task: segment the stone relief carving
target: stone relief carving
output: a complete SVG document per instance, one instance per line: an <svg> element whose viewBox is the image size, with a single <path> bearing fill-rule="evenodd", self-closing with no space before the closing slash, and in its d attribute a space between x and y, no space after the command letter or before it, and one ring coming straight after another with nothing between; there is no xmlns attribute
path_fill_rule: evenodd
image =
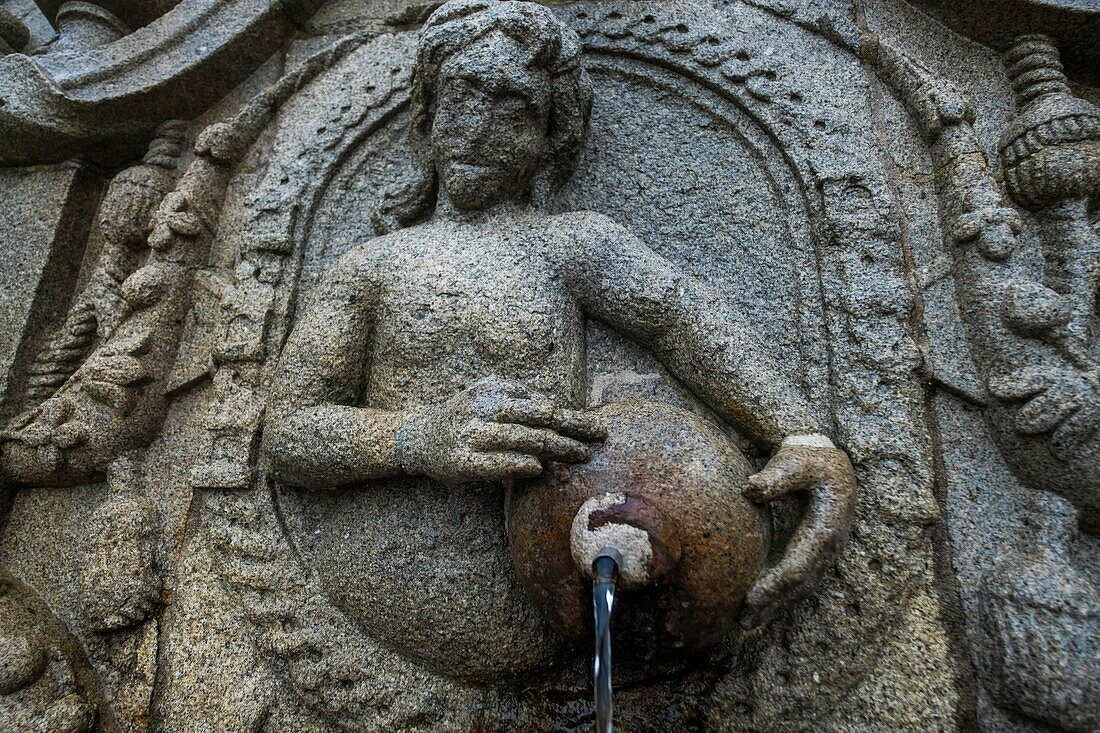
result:
<svg viewBox="0 0 1100 733"><path fill-rule="evenodd" d="M984 408L1004 455L1022 480L1040 492L1055 491L1073 502L1076 511L1053 497L1036 496L1023 547L998 560L985 579L981 593L981 626L978 650L993 696L1007 708L1066 730L1089 731L1096 729L1100 689L1094 684L1098 648L1097 592L1088 576L1075 569L1077 560L1072 541L1078 527L1091 536L1097 532L1098 403L1096 344L1096 253L1099 240L1090 210L1100 172L1097 107L1071 94L1053 40L1043 35L1020 36L1005 53L1005 61L1021 110L1000 137L999 147L1005 190L1021 212L1005 202L974 132L975 112L961 91L885 44L874 46L880 72L903 97L932 146L945 229L954 245L958 306L969 327L972 349L990 391ZM1024 210L1039 237L1040 266L1024 264L1018 239L1024 232Z"/></svg>
<svg viewBox="0 0 1100 733"><path fill-rule="evenodd" d="M0 531L0 726L16 730L558 730L592 726L590 584L594 557L610 543L621 556L615 628L617 730L1040 730L1095 731L1100 610L1096 574L1097 223L1100 117L1089 89L1069 84L1052 39L1030 31L1002 50L1019 109L994 143L971 94L886 37L867 3L539 3L463 0L364 12L365 3L182 3L41 3L57 37L35 41L15 14L0 12L0 161L43 164L77 154L112 168L77 276L48 339L23 345L6 402L15 410L0 438L7 515ZM982 416L994 457L1009 469L990 491L1027 487L1018 521L991 519L996 559L966 567L966 520L949 491L963 471L951 462L942 393ZM978 377L972 383L939 373L916 229L927 226L951 246L953 295ZM889 160L903 134L883 124L875 74L907 107L927 146L938 209L927 223ZM285 37L296 39L201 122L186 122L255 70Z"/></svg>
<svg viewBox="0 0 1100 733"><path fill-rule="evenodd" d="M93 541L85 551L86 572L81 579L81 601L87 616L96 628L106 631L134 626L149 617L162 601L163 583L163 560L157 557L159 528L159 518L156 508L144 494L139 456L129 455L115 460L109 469L108 484L110 491L109 500L91 520L100 525Z"/></svg>
<svg viewBox="0 0 1100 733"><path fill-rule="evenodd" d="M261 534L272 531L262 529L262 521L257 525L257 513L263 514L254 504L249 504L247 510L242 510L240 502L235 499L227 512L223 516L221 508L218 513L224 520L228 520L229 525L224 533L232 538L226 547L232 558L237 562L248 561L244 569L254 573L259 565L266 568L266 572L277 573L281 576L278 587L282 590L286 583L286 571L278 568L283 560L273 559L274 553L270 548L270 539L262 540ZM843 688L856 683L867 669L851 663L845 670L823 670L820 676L815 670L812 674L814 681L810 681L811 671L803 669L795 670L785 669L779 674L805 675L807 686L821 684L820 680L828 673L830 679ZM859 654L859 649L868 647L866 639L860 640L856 634L847 631L841 633L852 634L838 639L838 654ZM868 537L876 537L875 542L879 550L885 550L891 541L910 542L911 540L899 538L892 540L889 535L890 530L883 531L874 527L874 521L860 530ZM255 597L251 593L259 593L272 586L275 581L267 574L261 578L254 578L246 584L251 592L247 597ZM269 624L271 615L276 612L265 599L261 605L251 607L251 612L262 618L267 617ZM823 628L838 628L831 620L832 609L827 610L817 609L818 621ZM666 28L665 35L686 33L677 29L678 22L663 21L655 28ZM240 527L246 524L251 527L257 527L257 535L251 535L247 541L240 537ZM865 187L856 185L839 189L856 193L856 200L869 193ZM796 709L805 698L803 692L792 692L790 705ZM860 620L870 628L881 627L881 621L872 615L865 620ZM235 571L231 580L235 591L241 591L242 580ZM761 685L767 684L766 679L776 672L761 670ZM849 223L841 222L836 227L837 231L847 234ZM835 611L849 618L851 614L841 604ZM648 42L659 41L661 36L654 30L654 36L644 39ZM640 24L645 23L642 17L645 13L638 13L633 21ZM736 53L736 49L727 48L725 52L730 58ZM860 562L864 563L871 559L872 566L879 561L865 556ZM348 716L348 708L344 706L339 709L342 716ZM860 215L861 209L856 209L854 213L857 219L849 220L855 223ZM292 503L289 509L283 509L293 515L296 511ZM338 689L336 684L338 680L332 679L330 683L332 687ZM709 46L705 35L699 41ZM305 653L300 647L294 647L296 653ZM867 592L865 587L852 592ZM744 62L740 59L735 60L744 67ZM894 562L887 555L886 562ZM858 582L858 575L853 577L853 581ZM284 610L288 604L279 604ZM854 233L852 235L860 239L860 235ZM760 713L769 717L772 713ZM280 590L280 597L286 591ZM899 367L904 369L904 361ZM269 549L262 549L266 544ZM678 46L681 50L685 46ZM925 511L921 508L918 512ZM915 516L920 517L919 513Z"/></svg>
<svg viewBox="0 0 1100 733"><path fill-rule="evenodd" d="M988 579L983 600L982 619L988 635L978 652L988 656L983 662L991 674L990 685L1003 705L1068 731L1091 731L1097 728L1096 646L1100 643L1100 597L1088 576L1075 568L1074 535L1074 515L1062 501L1039 503L1025 550L1002 560Z"/></svg>
<svg viewBox="0 0 1100 733"><path fill-rule="evenodd" d="M889 48L878 46L879 64L889 81L903 93L933 144L933 154L942 167L937 186L943 196L949 234L956 244L965 248L956 259L962 312L968 320L992 395L1006 405L995 413L1006 454L1025 478L1037 487L1059 491L1080 507L1082 526L1089 532L1096 520L1096 365L1092 347L1096 305L1094 238L1087 208L1099 170L1095 159L1097 108L1071 95L1049 38L1029 36L1021 38L1007 56L1024 112L1001 137L1001 157L1008 191L1015 201L1035 211L1044 247L1041 281L1030 278L1013 257L1022 225L1019 212L1004 205L972 130L974 115L966 99L948 83L937 80Z"/></svg>
<svg viewBox="0 0 1100 733"><path fill-rule="evenodd" d="M121 321L126 303L122 295L123 282L134 272L151 229L153 213L175 184L177 162L183 146L182 122L168 122L155 139L142 165L127 169L114 178L100 207L99 224L103 245L99 260L83 291L70 308L67 318L55 340L40 353L31 369L32 376L27 385L27 396L36 400L48 399L68 380L97 344L109 336Z"/></svg>
<svg viewBox="0 0 1100 733"><path fill-rule="evenodd" d="M542 473L544 461L582 463L591 453L582 443L601 440L604 430L577 411L584 346L578 333L580 318L598 319L625 331L660 353L670 369L755 439L774 446L793 435L752 486L759 501L817 486L835 497L821 501L818 517L795 540L803 565L783 564L764 577L747 597L753 625L770 617L781 603L804 596L843 538L854 482L828 440L804 438L822 429L771 365L764 346L753 342L749 325L700 285L682 277L614 222L583 213L545 217L524 205L539 165L567 170L584 138L588 91L578 71L579 44L542 9L475 2L446 5L427 21L417 56L411 145L418 169L383 201L376 221L385 229L431 217L430 222L396 232L348 254L323 280L321 300L306 311L283 352L265 436L272 474L280 481L310 488L378 480L402 474L450 485L520 479ZM365 408L345 404L363 388L363 372L369 372ZM310 439L320 428L346 437L350 444ZM439 240L454 242L455 252L435 248ZM490 282L506 283L505 292L493 295ZM493 594L473 591L469 596L490 599ZM521 302L516 286L531 290Z"/></svg>
<svg viewBox="0 0 1100 733"><path fill-rule="evenodd" d="M178 312L187 308L193 269L202 260L216 225L217 201L223 190L226 173L210 147L218 143L214 134L200 143L205 149L180 180L175 190L162 198L152 219L145 262L127 275L127 265L119 261L118 246L127 247L124 233L105 235L108 246L98 280L115 281L113 289L108 282L94 318L107 329L112 319L118 321L102 341L48 398L16 419L9 428L2 447L7 481L33 485L53 485L82 482L103 471L110 460L128 449L140 447L152 438L165 410L163 382L172 365L180 333ZM44 380L30 383L36 391L45 391L53 380L64 375L82 350L79 343L63 341L48 348L41 363ZM120 187L117 195L140 214L147 192ZM77 303L72 326L78 339L91 322L86 304ZM111 237L119 237L119 243L111 245ZM108 213L115 203L107 199Z"/></svg>
<svg viewBox="0 0 1100 733"><path fill-rule="evenodd" d="M262 0L229 3L211 0L181 3L170 9L168 3L63 3L58 11L77 5L110 15L121 25L127 22L103 6L110 6L134 27L150 23L142 32L119 35L125 27L108 36L69 42L63 32L57 42L60 52L36 55L33 59L16 53L0 57L0 87L5 90L5 104L0 109L0 159L7 165L60 160L77 153L110 160L133 149L134 143L161 123L175 117L189 117L204 110L261 64L293 28L294 21L317 9L318 2L275 3ZM94 45L91 41L113 41L107 50ZM59 4L42 2L50 10Z"/></svg>

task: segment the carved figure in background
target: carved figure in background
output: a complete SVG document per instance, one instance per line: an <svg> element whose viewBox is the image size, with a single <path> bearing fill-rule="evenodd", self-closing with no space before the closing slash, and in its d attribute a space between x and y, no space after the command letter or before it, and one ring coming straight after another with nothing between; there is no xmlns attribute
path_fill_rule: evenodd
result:
<svg viewBox="0 0 1100 733"><path fill-rule="evenodd" d="M160 612L173 542L181 541L165 526L162 505L147 485L143 450L156 436L173 397L186 387L172 382L172 370L196 278L207 259L227 185L234 168L282 103L368 36L357 33L340 40L310 58L249 101L231 120L210 125L197 138L194 157L177 183L174 168L183 140L180 123L164 125L144 161L116 176L99 210L99 231L104 244L84 290L78 293L64 326L38 357L28 391L28 410L0 432L0 492L21 486L69 487L106 477L106 499L88 516L74 612L64 620L79 627L82 639L70 639L61 618L32 590L0 571L0 730L100 731L148 727L159 646ZM253 341L230 338L217 357L252 356ZM106 670L102 684L88 661L93 654L100 654L98 671ZM215 393L225 384L216 378Z"/></svg>
<svg viewBox="0 0 1100 733"><path fill-rule="evenodd" d="M1007 461L1034 488L1061 492L1078 507L1082 531L1100 534L1100 363L1097 358L1096 291L1100 285L1099 238L1089 219L1089 203L1100 189L1100 110L1071 95L1051 40L1025 35L1006 55L1023 112L1003 135L1001 156L1009 195L1034 212L1043 243L1043 271L1029 272L1016 250L1022 217L1004 202L972 128L974 114L968 100L951 83L938 79L885 44L877 52L880 74L903 95L932 146L946 230L956 246L955 268L960 310L967 323L973 354L994 398L987 415Z"/></svg>
<svg viewBox="0 0 1100 733"><path fill-rule="evenodd" d="M69 342L67 330L59 336L58 363L53 363L54 347L48 348L36 371L43 379L30 385L49 397L29 409L0 432L0 479L11 485L70 486L102 476L108 464L124 452L146 446L161 424L170 400L170 382L186 312L190 307L196 269L206 261L221 212L221 202L233 169L280 104L333 59L362 43L364 35L352 35L319 53L249 103L231 122L212 124L196 140L194 158L171 192L163 195L141 175L119 174L114 196L109 195L101 209L108 247L88 289L92 305L85 308L79 300L69 323L84 340ZM155 140L146 164L152 166L161 157L165 143ZM144 261L125 249L143 241L148 245ZM89 344L94 327L107 329L93 350ZM92 351L81 363L79 354Z"/></svg>
<svg viewBox="0 0 1100 733"><path fill-rule="evenodd" d="M1034 214L1042 239L1044 267L1040 282L1020 282L1010 294L1005 313L1011 326L1021 335L1049 342L1065 363L1021 369L990 384L1000 398L1024 404L1017 414L1016 427L1021 433L1048 435L1051 451L1060 459L1072 459L1079 453L1092 454L1094 467L1100 430L1100 330L1097 323L1097 295L1100 290L1100 237L1090 221L1090 207L1100 193L1100 108L1072 94L1062 69L1058 51L1049 36L1021 36L1005 55L1021 111L1001 136L1000 156L1010 197ZM1097 532L1100 483L1094 473L1079 488L1086 527Z"/></svg>
<svg viewBox="0 0 1100 733"><path fill-rule="evenodd" d="M99 209L98 223L102 246L97 263L84 290L78 295L58 333L38 356L32 367L27 392L31 399L43 401L59 389L76 370L96 345L112 334L124 314L123 281L136 270L147 253L146 240L152 229L154 212L176 183L178 160L186 145L186 122L172 121L161 126L142 163L124 170L113 179Z"/></svg>
<svg viewBox="0 0 1100 733"><path fill-rule="evenodd" d="M956 248L955 281L961 314L966 321L973 354L994 398L985 413L1007 461L1035 492L1024 550L1006 553L983 579L980 593L982 621L977 641L987 687L999 704L1020 715L1072 731L1095 731L1100 700L1095 669L1100 631L1100 596L1085 575L1074 569L1077 528L1094 537L1100 533L1100 357L1097 320L1097 291L1100 286L1100 238L1091 217L1100 187L1100 109L1071 93L1052 39L1041 35L1020 36L1004 55L1021 110L1001 136L1000 158L1009 197L1031 213L1041 241L1042 270L1030 272L1016 250L1024 219L1004 201L972 126L976 115L962 92L885 44L875 50L880 73L902 96L930 141L945 228ZM1075 508L1049 492L1061 493Z"/></svg>
<svg viewBox="0 0 1100 733"><path fill-rule="evenodd" d="M854 500L854 477L848 458L831 444L813 413L742 316L709 288L677 270L618 224L591 211L549 216L529 203L536 180L568 177L585 140L590 95L577 38L537 4L457 0L439 8L425 24L417 55L410 140L415 164L406 182L386 194L375 220L385 234L349 252L328 272L284 348L263 435L270 472L282 483L315 489L356 486L338 498L356 529L331 528L333 547L352 548L360 589L335 592L344 606L377 636L446 673L486 679L528 672L551 663L557 644L515 584L501 514L505 481L540 474L548 462L583 463L603 429L586 412L585 320L601 320L647 346L693 391L760 444L777 449L768 466L750 481L751 497L763 501L815 488L829 498L814 502L785 559L759 578L747 597L746 624L762 623L784 605L808 594L845 538ZM355 598L404 598L409 580L434 584L430 596L452 600L440 604L357 603ZM381 553L359 537L402 536ZM429 574L417 569L437 558L440 567Z"/></svg>

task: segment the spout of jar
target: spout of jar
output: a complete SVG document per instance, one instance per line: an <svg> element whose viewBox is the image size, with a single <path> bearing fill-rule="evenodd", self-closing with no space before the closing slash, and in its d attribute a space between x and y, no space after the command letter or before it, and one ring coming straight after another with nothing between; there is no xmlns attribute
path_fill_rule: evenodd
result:
<svg viewBox="0 0 1100 733"><path fill-rule="evenodd" d="M573 560L579 571L588 578L596 580L596 562L606 548L613 548L619 553L617 586L623 589L634 589L653 584L678 563L681 547L674 530L649 503L643 499L620 492L610 492L589 498L578 510L571 525L570 544Z"/></svg>
<svg viewBox="0 0 1100 733"><path fill-rule="evenodd" d="M617 581L619 570L623 563L623 556L616 547L610 546L600 549L592 563L592 571L595 584L613 584Z"/></svg>

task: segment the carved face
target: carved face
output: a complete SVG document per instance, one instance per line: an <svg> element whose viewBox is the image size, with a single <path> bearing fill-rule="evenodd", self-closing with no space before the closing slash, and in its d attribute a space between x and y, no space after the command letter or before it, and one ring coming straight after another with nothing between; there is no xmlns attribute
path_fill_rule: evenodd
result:
<svg viewBox="0 0 1100 733"><path fill-rule="evenodd" d="M550 105L550 83L545 73L527 68L526 57L512 39L495 33L445 62L440 71L435 92L430 139L439 179L454 206L461 210L477 210L501 201L517 198L529 191L532 179L545 153L547 124Z"/></svg>

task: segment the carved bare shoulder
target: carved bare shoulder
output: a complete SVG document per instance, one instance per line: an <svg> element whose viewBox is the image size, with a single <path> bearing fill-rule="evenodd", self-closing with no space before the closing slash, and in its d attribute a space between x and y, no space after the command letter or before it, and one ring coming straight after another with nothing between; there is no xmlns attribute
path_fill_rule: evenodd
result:
<svg viewBox="0 0 1100 733"><path fill-rule="evenodd" d="M608 260L618 260L624 254L644 246L627 228L605 215L590 211L576 211L554 215L550 231L554 232L548 247L547 258L553 266L566 273L584 269L586 265L605 266L613 264Z"/></svg>
<svg viewBox="0 0 1100 733"><path fill-rule="evenodd" d="M380 283L382 274L395 253L407 238L398 233L380 236L363 242L342 255L326 272L319 287L318 298L331 302L349 299L354 302L376 293Z"/></svg>

